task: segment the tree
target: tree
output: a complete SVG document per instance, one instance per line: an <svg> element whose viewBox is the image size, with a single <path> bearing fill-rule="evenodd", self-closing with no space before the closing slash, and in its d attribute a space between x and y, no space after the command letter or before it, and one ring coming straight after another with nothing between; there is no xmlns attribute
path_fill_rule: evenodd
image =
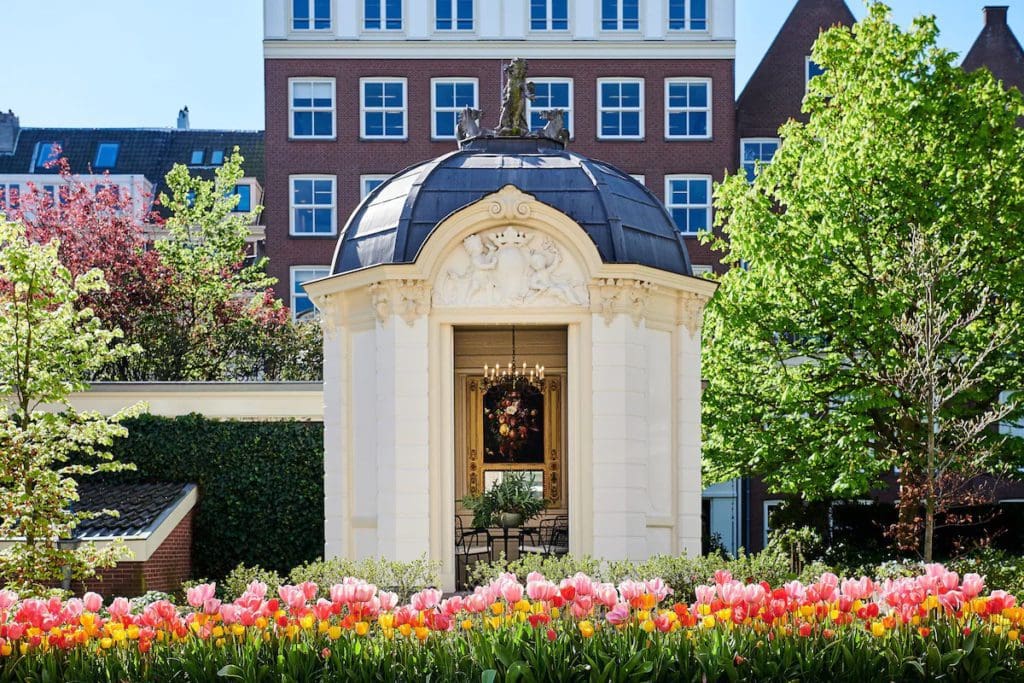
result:
<svg viewBox="0 0 1024 683"><path fill-rule="evenodd" d="M723 238L709 237L732 265L705 316L704 374L708 382L704 403L706 469L710 480L754 474L778 491L815 499L859 496L882 484L886 475L899 470L903 520L924 528L914 543L930 562L937 515L967 501L963 488L984 472L998 472L1020 459L1020 443L1000 437L995 423L1021 413L1019 400L1000 405L1001 391L1023 387L1024 334L1020 325L1024 295L1024 137L1016 122L1024 110L1020 92L1006 91L986 70L967 74L955 65L953 54L935 47L936 27L932 18L918 18L907 33L891 23L887 7L872 3L867 17L852 28L834 28L818 38L812 57L826 72L812 80L803 106L810 120L783 125L780 150L749 185L740 174L726 179L715 197Z"/></svg>
<svg viewBox="0 0 1024 683"><path fill-rule="evenodd" d="M111 417L76 411L67 400L70 393L86 389L85 379L101 367L138 351L119 342L120 330L106 328L89 307L80 307L79 302L104 290L107 286L99 269L75 275L58 260L59 242L55 240L42 245L29 239L25 227L0 219L0 539L25 539L0 553L0 580L3 584L40 589L67 576L78 579L93 575L97 567L110 566L118 559L121 549L115 546L100 551L91 545L68 550L61 545L80 521L97 515L72 509L77 497L76 477L125 468L107 450L114 438L127 433L118 422L138 411L127 409Z"/></svg>

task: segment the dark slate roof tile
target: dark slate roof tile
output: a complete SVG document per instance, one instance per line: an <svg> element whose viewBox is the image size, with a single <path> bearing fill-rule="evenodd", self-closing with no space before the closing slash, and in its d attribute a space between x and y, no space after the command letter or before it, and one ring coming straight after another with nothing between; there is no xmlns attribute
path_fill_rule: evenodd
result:
<svg viewBox="0 0 1024 683"><path fill-rule="evenodd" d="M98 480L86 480L78 484L79 502L74 506L74 510L96 512L106 509L118 510L119 517L104 515L80 523L75 530L75 537L79 539L140 536L152 531L155 524L194 488L194 484L168 483L117 483Z"/></svg>

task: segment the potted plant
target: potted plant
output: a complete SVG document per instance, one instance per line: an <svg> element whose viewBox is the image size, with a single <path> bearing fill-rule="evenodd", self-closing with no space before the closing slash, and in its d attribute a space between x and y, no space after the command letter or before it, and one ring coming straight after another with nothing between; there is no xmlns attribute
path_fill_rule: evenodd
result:
<svg viewBox="0 0 1024 683"><path fill-rule="evenodd" d="M463 498L462 502L465 507L474 513L473 524L474 528L484 528L493 526L512 527L519 526L541 513L547 505L547 501L536 495L533 477L525 473L509 472L499 481L482 494Z"/></svg>

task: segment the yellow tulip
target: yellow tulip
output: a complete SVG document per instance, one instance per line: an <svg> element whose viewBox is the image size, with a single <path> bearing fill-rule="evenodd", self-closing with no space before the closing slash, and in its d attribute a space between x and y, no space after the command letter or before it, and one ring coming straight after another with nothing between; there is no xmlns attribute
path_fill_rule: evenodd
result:
<svg viewBox="0 0 1024 683"><path fill-rule="evenodd" d="M595 631L593 626L590 621L585 620L578 623L578 627L582 636L585 638L589 638L593 635Z"/></svg>
<svg viewBox="0 0 1024 683"><path fill-rule="evenodd" d="M411 634L412 628L410 624L406 623L398 627L399 632L404 636L407 637Z"/></svg>
<svg viewBox="0 0 1024 683"><path fill-rule="evenodd" d="M429 633L429 628L422 626L415 629L417 639L422 642L428 637Z"/></svg>
<svg viewBox="0 0 1024 683"><path fill-rule="evenodd" d="M522 599L514 604L514 609L519 612L528 612L531 608L530 602L526 599Z"/></svg>
<svg viewBox="0 0 1024 683"><path fill-rule="evenodd" d="M473 620L466 618L461 623L461 628L464 630L471 630L473 627Z"/></svg>
<svg viewBox="0 0 1024 683"><path fill-rule="evenodd" d="M19 651L22 656L26 655L29 647L27 642L23 642L19 644Z"/></svg>
<svg viewBox="0 0 1024 683"><path fill-rule="evenodd" d="M10 642L5 642L0 648L0 655L4 656L8 656L12 653L13 649Z"/></svg>
<svg viewBox="0 0 1024 683"><path fill-rule="evenodd" d="M394 615L390 614L381 614L378 618L378 622L383 629L389 629L393 627L394 621Z"/></svg>
<svg viewBox="0 0 1024 683"><path fill-rule="evenodd" d="M113 640L109 637L105 637L100 640L100 644L101 648L105 650L110 649L113 645Z"/></svg>
<svg viewBox="0 0 1024 683"><path fill-rule="evenodd" d="M236 623L231 626L231 632L234 636L239 637L243 635L245 631L245 627L242 624Z"/></svg>
<svg viewBox="0 0 1024 683"><path fill-rule="evenodd" d="M703 618L701 623L704 629L709 629L715 626L715 618L709 615Z"/></svg>
<svg viewBox="0 0 1024 683"><path fill-rule="evenodd" d="M224 647L225 643L225 639L223 638L217 638L215 641L215 646L219 648L220 648Z"/></svg>
<svg viewBox="0 0 1024 683"><path fill-rule="evenodd" d="M322 634L328 631L330 625L328 621L324 620L320 620L317 625L318 633Z"/></svg>
<svg viewBox="0 0 1024 683"><path fill-rule="evenodd" d="M328 637L332 640L337 640L341 637L342 633L342 628L336 625L332 626L328 629Z"/></svg>
<svg viewBox="0 0 1024 683"><path fill-rule="evenodd" d="M222 638L224 634L224 630L223 627L218 625L213 629L212 633L215 638Z"/></svg>
<svg viewBox="0 0 1024 683"><path fill-rule="evenodd" d="M1011 640L1017 640L1019 636L1019 632L1015 629L1012 629L1007 632L1007 637Z"/></svg>
<svg viewBox="0 0 1024 683"><path fill-rule="evenodd" d="M649 611L645 610L638 610L637 615L637 620L641 622L647 621L650 619L650 615Z"/></svg>
<svg viewBox="0 0 1024 683"><path fill-rule="evenodd" d="M492 614L496 615L500 615L504 613L505 607L504 603L500 602L496 602L491 605Z"/></svg>
<svg viewBox="0 0 1024 683"><path fill-rule="evenodd" d="M880 622L873 622L871 625L871 631L874 636L879 637L883 636L886 632L885 626Z"/></svg>
<svg viewBox="0 0 1024 683"><path fill-rule="evenodd" d="M552 607L551 612L551 616L554 620L555 619L559 618L560 614L560 609L556 607Z"/></svg>
<svg viewBox="0 0 1024 683"><path fill-rule="evenodd" d="M313 614L308 614L303 616L300 620L300 624L303 629L308 630L312 629L315 620Z"/></svg>
<svg viewBox="0 0 1024 683"><path fill-rule="evenodd" d="M649 633L653 632L656 628L654 622L650 620L647 620L642 622L642 627L645 632Z"/></svg>
<svg viewBox="0 0 1024 683"><path fill-rule="evenodd" d="M365 636L369 631L369 624L364 621L360 621L355 624L354 630L358 636Z"/></svg>

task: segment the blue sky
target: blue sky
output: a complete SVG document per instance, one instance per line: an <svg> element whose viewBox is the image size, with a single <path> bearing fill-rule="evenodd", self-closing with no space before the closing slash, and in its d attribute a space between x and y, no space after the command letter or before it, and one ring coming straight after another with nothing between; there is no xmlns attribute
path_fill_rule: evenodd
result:
<svg viewBox="0 0 1024 683"><path fill-rule="evenodd" d="M24 126L120 126L173 127L179 107L189 105L193 128L261 129L263 125L262 4L261 0L103 0L97 3L80 0L25 0L4 3L4 35L0 42L0 62L6 66L0 85L0 110L14 109ZM737 94L742 88L796 0L737 0ZM942 45L964 54L981 29L983 0L888 0L897 21L905 26L917 14L930 13L938 16ZM1010 5L1009 22L1019 38L1024 39L1024 0L986 0L990 3ZM865 14L862 0L846 0L857 17Z"/></svg>

